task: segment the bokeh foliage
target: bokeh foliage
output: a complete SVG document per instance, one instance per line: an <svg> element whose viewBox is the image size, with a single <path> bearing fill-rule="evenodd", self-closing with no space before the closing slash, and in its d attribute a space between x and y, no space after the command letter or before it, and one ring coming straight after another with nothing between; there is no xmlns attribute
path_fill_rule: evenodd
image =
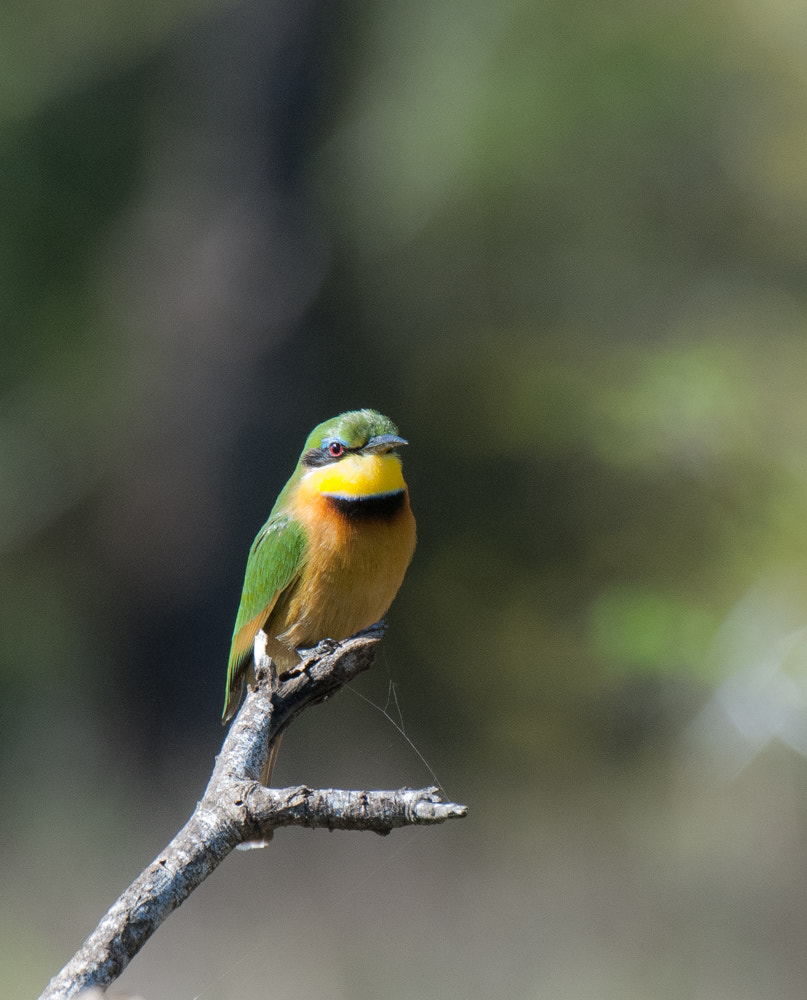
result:
<svg viewBox="0 0 807 1000"><path fill-rule="evenodd" d="M405 459L421 536L417 558L393 611L387 660L370 696L383 703L386 677L394 679L419 746L453 784L525 783L535 796L574 777L581 802L554 801L558 830L575 829L577 810L595 816L604 846L559 856L559 870L613 862L616 802L632 848L647 835L660 867L680 865L672 893L680 914L713 912L686 883L689 862L727 880L720 920L749 892L741 874L771 801L753 796L729 872L697 845L725 840L724 822L673 780L686 727L733 682L749 712L745 731L731 718L721 740L762 751L785 715L794 733L805 716L803 643L787 639L807 621L806 170L803 16L794 6L727 3L439 2L370 5L131 3L122 8L8 6L0 33L0 173L5 237L0 248L0 705L6 759L4 840L21 873L34 863L21 829L39 824L25 789L37 781L62 803L65 835L15 936L3 936L22 959L20 991L47 977L72 941L46 880L74 862L88 812L127 849L133 802L168 804L196 793L175 771L181 759L200 783L216 743L224 664L246 550L313 424L342 408L371 404L390 413L413 444ZM615 996L721 996L706 957L688 985L687 936L667 965L615 949L604 962ZM329 715L307 737L366 765L366 732ZM804 837L801 761L775 757L769 777L783 784L795 841ZM672 847L655 840L680 811L695 817ZM743 952L743 929L732 928L716 954ZM595 955L607 935L589 927L578 940ZM513 993L547 995L526 973ZM515 831L514 859L539 864ZM775 968L774 947L754 951L763 970ZM724 995L739 997L749 978L737 973ZM783 963L796 982L801 960L794 951ZM664 893L643 869L635 884ZM473 849L489 860L485 828ZM587 996L584 977L563 995ZM27 947L45 925L46 947Z"/></svg>

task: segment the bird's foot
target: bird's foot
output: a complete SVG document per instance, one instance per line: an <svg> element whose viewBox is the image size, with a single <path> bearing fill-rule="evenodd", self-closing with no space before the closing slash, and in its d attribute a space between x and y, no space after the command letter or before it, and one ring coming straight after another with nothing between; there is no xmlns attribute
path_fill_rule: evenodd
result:
<svg viewBox="0 0 807 1000"><path fill-rule="evenodd" d="M375 638L380 638L386 629L386 619L381 619L377 622L343 640L336 640L329 638L322 638L315 647L309 648L298 647L295 651L301 659L301 663L316 657L326 656L334 652L342 642L346 642L359 637L371 636ZM296 666L293 671L300 669Z"/></svg>
<svg viewBox="0 0 807 1000"><path fill-rule="evenodd" d="M328 638L324 638L318 642L315 647L307 648L299 647L295 650L302 663L316 657L320 657L325 656L333 652L339 646L339 641Z"/></svg>

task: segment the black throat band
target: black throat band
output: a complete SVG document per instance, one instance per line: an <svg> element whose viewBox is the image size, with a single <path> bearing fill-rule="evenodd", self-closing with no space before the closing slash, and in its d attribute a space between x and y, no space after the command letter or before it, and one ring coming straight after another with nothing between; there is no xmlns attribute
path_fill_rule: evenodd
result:
<svg viewBox="0 0 807 1000"><path fill-rule="evenodd" d="M394 516L403 508L405 500L405 490L401 489L395 491L363 497L346 497L331 495L327 496L329 504L344 517L350 520L377 519L386 519Z"/></svg>

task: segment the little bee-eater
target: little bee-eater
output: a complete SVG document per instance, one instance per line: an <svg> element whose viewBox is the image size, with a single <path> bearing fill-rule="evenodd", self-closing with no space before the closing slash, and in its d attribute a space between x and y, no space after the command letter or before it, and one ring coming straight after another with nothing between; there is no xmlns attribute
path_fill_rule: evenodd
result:
<svg viewBox="0 0 807 1000"><path fill-rule="evenodd" d="M314 647L321 639L344 639L382 619L398 591L415 548L416 530L398 449L406 443L390 419L371 409L344 413L317 426L308 437L296 468L250 548L241 600L232 637L223 718L225 723L235 715L253 664L253 642L260 629L268 635L267 650L281 672L298 663L297 649ZM269 784L278 742L260 779Z"/></svg>

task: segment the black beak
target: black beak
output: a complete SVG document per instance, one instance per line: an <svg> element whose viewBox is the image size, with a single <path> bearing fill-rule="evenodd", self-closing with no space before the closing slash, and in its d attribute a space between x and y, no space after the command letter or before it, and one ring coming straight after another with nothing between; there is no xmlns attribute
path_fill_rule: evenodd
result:
<svg viewBox="0 0 807 1000"><path fill-rule="evenodd" d="M393 434L384 434L372 438L361 448L362 452L378 453L381 454L388 452L400 446L409 444L405 439Z"/></svg>

